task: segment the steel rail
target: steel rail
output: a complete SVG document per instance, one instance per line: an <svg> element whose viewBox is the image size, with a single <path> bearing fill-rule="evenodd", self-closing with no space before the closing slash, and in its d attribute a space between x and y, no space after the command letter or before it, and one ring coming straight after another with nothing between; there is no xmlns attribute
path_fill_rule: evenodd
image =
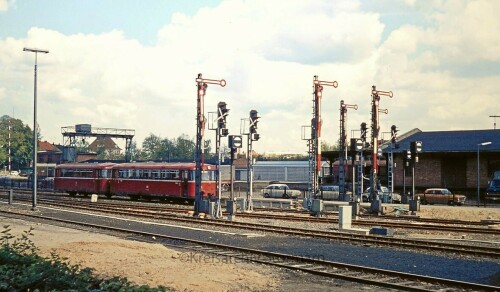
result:
<svg viewBox="0 0 500 292"><path fill-rule="evenodd" d="M372 221L353 220L352 224L364 226L373 226L373 225L397 228L418 229L441 231L449 231L465 233L470 233L489 234L500 235L500 229L494 229L471 227L458 226L440 225L419 224L407 223L394 222ZM250 213L239 214L239 217L272 219L294 221L304 221L322 223L338 223L338 219L334 218L301 217L293 216L287 216L266 214ZM460 223L455 223L456 225L460 225Z"/></svg>
<svg viewBox="0 0 500 292"><path fill-rule="evenodd" d="M194 244L190 249L201 252L242 259L253 262L269 265L278 266L292 270L297 270L326 277L342 279L353 282L409 291L441 291L445 288L466 289L473 289L473 291L498 291L499 287L481 284L434 277L401 272L342 263L267 251L240 247L171 236L163 234L148 232L77 221L30 214L26 214L2 210L1 213L17 216L53 221L62 223L101 229L111 231L169 240Z"/></svg>
<svg viewBox="0 0 500 292"><path fill-rule="evenodd" d="M364 245L374 245L397 246L403 248L410 248L435 252L438 251L450 253L455 255L464 253L471 255L496 259L500 258L500 248L495 247L475 246L451 243L445 243L433 241L397 238L371 235L370 236L345 232L336 232L322 231L298 228L283 227L244 222L218 220L214 219L206 219L182 216L154 211L136 211L128 206L119 206L121 209L105 204L82 202L78 206L74 203L56 202L51 201L47 204L58 206L81 209L90 211L116 214L124 216L138 216L153 219L161 219L174 220L178 222L201 224L224 227L241 228L264 232L278 233L282 234L298 236L303 236L360 243Z"/></svg>
<svg viewBox="0 0 500 292"><path fill-rule="evenodd" d="M369 218L384 219L399 221L405 220L406 221L431 223L449 225L464 225L487 226L491 224L487 222L445 219L427 218L405 216L385 215L379 215L375 216L371 214L360 214L359 217ZM310 211L300 210L287 210L275 208L264 208L254 207L255 210L259 210L267 212L296 214L303 215L310 215ZM55 192L51 191L40 191L39 193L42 195L62 197L70 199L74 197L68 197L66 193ZM130 202L130 199L122 198L118 198L106 198L106 200L112 200ZM169 207L149 207L152 208L166 208L174 212L178 208L181 212L183 208ZM29 190L24 191L17 189L15 190L19 193L31 194ZM329 211L324 213L327 215L338 214L338 211ZM323 220L328 218L310 218L306 220ZM378 221L369 221L372 222L380 222ZM179 198L171 198L175 200ZM308 218L306 217L298 217L301 218ZM174 205L179 205L178 203ZM412 228L411 226L407 228Z"/></svg>

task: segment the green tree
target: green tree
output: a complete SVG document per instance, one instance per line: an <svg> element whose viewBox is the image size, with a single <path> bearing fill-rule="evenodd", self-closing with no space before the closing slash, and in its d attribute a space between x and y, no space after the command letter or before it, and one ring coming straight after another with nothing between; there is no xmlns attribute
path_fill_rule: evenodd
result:
<svg viewBox="0 0 500 292"><path fill-rule="evenodd" d="M131 161L143 160L143 156L144 156L142 149L138 148L137 146L137 142L134 140L131 141L130 150L130 155Z"/></svg>
<svg viewBox="0 0 500 292"><path fill-rule="evenodd" d="M75 146L77 154L78 153L85 153L89 151L89 144L87 140L83 139L79 140L77 140Z"/></svg>
<svg viewBox="0 0 500 292"><path fill-rule="evenodd" d="M161 155L162 145L162 141L161 137L153 134L151 134L145 138L142 144L142 152L143 156L142 158L146 160L157 160Z"/></svg>
<svg viewBox="0 0 500 292"><path fill-rule="evenodd" d="M145 138L142 144L142 149L135 149L134 160L146 160L169 161L179 161L177 160L194 161L195 146L196 147L194 139L191 139L187 134L183 134L178 137L173 139L165 138L152 134ZM212 145L211 140L205 140L204 147L204 152L207 158L210 156Z"/></svg>
<svg viewBox="0 0 500 292"><path fill-rule="evenodd" d="M18 169L29 166L32 156L33 150L32 139L33 133L31 128L19 119L15 119L7 115L5 115L0 118L0 163L2 167L8 164L8 153L9 131L9 124L10 126L10 141L12 169Z"/></svg>
<svg viewBox="0 0 500 292"><path fill-rule="evenodd" d="M180 135L175 141L175 148L174 157L179 159L188 160L194 160L194 153L196 145L194 141L185 134Z"/></svg>
<svg viewBox="0 0 500 292"><path fill-rule="evenodd" d="M321 150L324 151L330 151L339 150L339 145L330 144L324 141L322 141L321 146Z"/></svg>

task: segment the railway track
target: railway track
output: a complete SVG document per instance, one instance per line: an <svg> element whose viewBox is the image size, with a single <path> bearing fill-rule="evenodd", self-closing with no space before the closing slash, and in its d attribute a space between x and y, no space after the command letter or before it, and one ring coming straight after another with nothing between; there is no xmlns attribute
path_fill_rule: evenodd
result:
<svg viewBox="0 0 500 292"><path fill-rule="evenodd" d="M497 291L499 287L420 275L367 267L292 255L227 245L178 237L169 236L164 234L147 232L136 230L62 219L50 218L43 216L6 211L0 211L5 216L27 218L38 221L53 221L61 223L116 232L148 238L161 239L164 245L190 250L197 253L209 254L216 259L236 259L280 267L292 270L296 270L325 277L340 279L353 282L406 291L445 291L449 289L475 291Z"/></svg>
<svg viewBox="0 0 500 292"><path fill-rule="evenodd" d="M185 215L173 214L163 208L159 207L151 208L147 206L134 206L119 204L80 202L76 201L66 202L40 199L40 202L48 205L82 210L95 212L99 212L123 216L134 216L144 218L159 220L168 220L190 224L215 226L225 228L233 228L282 234L292 236L301 236L326 239L352 243L367 246L386 246L425 251L440 252L444 252L453 255L462 255L496 259L500 259L500 248L493 246L467 245L459 243L455 243L390 237L358 234L346 232L340 232L324 231L301 228L295 228L236 221L232 221L211 219L204 219L186 216L188 209L184 210Z"/></svg>
<svg viewBox="0 0 500 292"><path fill-rule="evenodd" d="M488 228L488 224L483 222L479 222L455 220L450 220L423 218L404 218L393 216L380 216L372 220L366 219L354 220L351 222L355 225L367 227L379 226L391 228L410 229L449 232L458 232L468 234L472 233L479 234L483 234L500 235L500 229L496 229ZM238 213L238 217L246 218L280 220L332 224L338 224L338 218L313 217L309 216L310 212L288 212L287 215L278 215L258 213ZM148 210L154 210L162 212L182 213L186 212L186 208L147 206L139 206L136 204L133 208ZM370 218L373 216L361 216L364 218ZM386 219L391 221L382 221L382 219ZM400 221L405 220L405 222Z"/></svg>
<svg viewBox="0 0 500 292"><path fill-rule="evenodd" d="M354 220L351 222L355 225L371 227L375 225L384 227L422 230L443 231L451 232L470 233L487 234L500 235L500 229L491 229L478 227L462 226L457 226L465 223L454 223L448 222L445 224L438 225L433 222L425 223L418 222L414 223L404 222L386 222L379 220ZM338 219L336 218L299 217L293 216L288 216L253 213L238 214L238 216L246 218L271 219L298 221L297 220L317 223L338 224Z"/></svg>
<svg viewBox="0 0 500 292"><path fill-rule="evenodd" d="M491 234L496 234L500 235L500 230L481 228L473 228L469 226L487 226L491 223L486 222L442 219L401 216L389 215L380 215L376 216L369 214L362 214L358 216L365 219L359 220L353 220L353 224L357 224L361 226L371 226L375 225L396 228L419 229L468 233ZM306 210L288 210L268 208L255 209L259 211L264 211L268 214L251 213L238 213L238 217L252 217L266 219L295 220L322 223L338 223L338 219L325 217L310 217L310 212ZM143 207L153 209L172 212L184 212L186 208L191 208L191 205L184 207L178 201L174 207L152 206ZM60 198L73 200L75 197L70 197L66 194L47 191L40 191L39 194L46 196L54 196ZM105 200L129 202L131 201L128 199L112 197ZM31 191L27 190L16 190L16 193L31 195ZM401 223L389 222L384 222L380 219L386 219L392 221L405 221ZM335 212L325 212L326 216L339 214ZM268 213L276 213L281 215L272 215ZM135 206L142 209L136 202ZM464 224L469 227L463 227Z"/></svg>

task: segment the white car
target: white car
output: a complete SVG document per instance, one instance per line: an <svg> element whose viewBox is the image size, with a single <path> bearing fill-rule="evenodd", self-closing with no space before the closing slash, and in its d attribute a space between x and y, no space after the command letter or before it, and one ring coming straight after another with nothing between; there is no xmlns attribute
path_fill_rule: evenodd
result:
<svg viewBox="0 0 500 292"><path fill-rule="evenodd" d="M289 188L286 184L272 184L265 187L267 188L262 189L262 194L264 198L286 198L284 199L293 198L297 198L301 196L302 192L298 190L293 190Z"/></svg>
<svg viewBox="0 0 500 292"><path fill-rule="evenodd" d="M401 195L396 193L392 193L392 197L388 188L382 185L378 191L378 195L382 196L385 195L389 196L389 200L396 203L400 203L401 201ZM362 201L364 202L368 202L369 200L371 188L369 186L362 195Z"/></svg>

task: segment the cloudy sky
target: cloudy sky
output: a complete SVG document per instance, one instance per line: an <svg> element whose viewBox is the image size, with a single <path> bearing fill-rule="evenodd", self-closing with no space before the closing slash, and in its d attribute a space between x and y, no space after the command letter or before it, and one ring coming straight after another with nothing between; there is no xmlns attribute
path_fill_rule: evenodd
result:
<svg viewBox="0 0 500 292"><path fill-rule="evenodd" d="M339 109L341 100L348 104L358 104L359 110L348 110L347 133L358 129L361 122L370 122L371 85L382 91L394 91L394 98L382 97L380 106L390 112L381 116L381 132L389 132L391 125L396 124L402 133L417 128L426 131L492 129L494 120L488 116L500 114L500 1L382 0L378 1L328 0L245 1L237 0L144 1L0 0L0 115L11 115L33 126L33 75L34 53L23 52L23 47L50 50L48 55L38 55L38 121L44 140L62 144L61 127L87 123L100 128L134 129L138 146L150 133L171 139L185 133L193 138L196 133L196 77L199 72L208 79L226 79L227 87L209 85L205 99L205 112L215 111L218 101L225 101L230 109L228 120L230 135L239 133L241 119L248 118L249 110L256 109L261 117L258 127L262 138L253 145L257 152L281 152L306 153L307 147L301 136L301 126L310 124L312 116L312 84L314 75L325 81L338 81L339 88L325 87L322 100L323 140L334 145L339 137ZM214 131L208 131L205 137L214 139Z"/></svg>

